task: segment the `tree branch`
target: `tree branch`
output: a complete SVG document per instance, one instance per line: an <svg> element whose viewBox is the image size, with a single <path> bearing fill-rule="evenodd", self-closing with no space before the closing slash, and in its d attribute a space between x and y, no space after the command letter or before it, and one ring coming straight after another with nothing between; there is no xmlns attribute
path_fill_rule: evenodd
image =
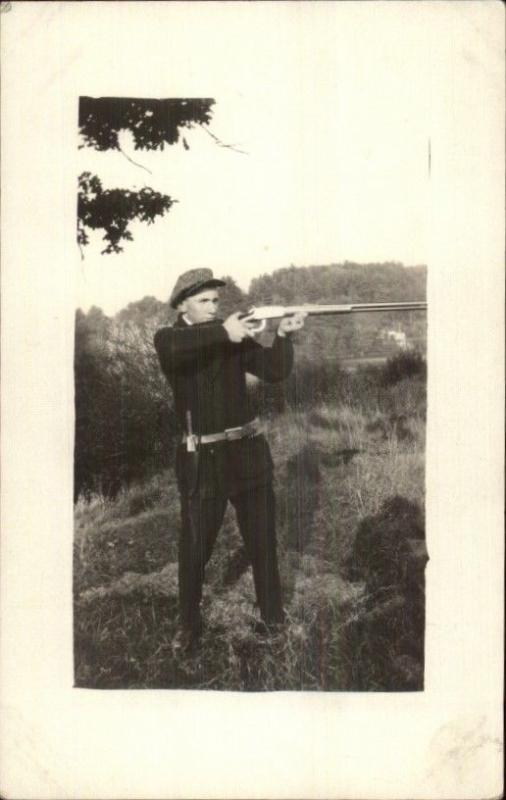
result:
<svg viewBox="0 0 506 800"><path fill-rule="evenodd" d="M234 145L230 144L227 144L223 142L205 126L201 126L202 128L219 146L230 149L242 154L249 155L248 152L240 149Z"/></svg>
<svg viewBox="0 0 506 800"><path fill-rule="evenodd" d="M148 173L153 174L152 171L143 165L136 162L128 156L118 144L118 148L120 152L124 155L124 157L134 165L139 167L147 171Z"/></svg>

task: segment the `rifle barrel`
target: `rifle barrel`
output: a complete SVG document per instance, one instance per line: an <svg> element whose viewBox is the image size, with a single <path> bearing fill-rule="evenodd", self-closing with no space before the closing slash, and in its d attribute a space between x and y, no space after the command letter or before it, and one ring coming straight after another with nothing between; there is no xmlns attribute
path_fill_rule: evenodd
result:
<svg viewBox="0 0 506 800"><path fill-rule="evenodd" d="M377 303L353 304L351 308L352 312L390 311L413 310L427 310L427 303L420 301L411 301L409 302Z"/></svg>
<svg viewBox="0 0 506 800"><path fill-rule="evenodd" d="M408 302L374 303L362 303L338 305L314 305L306 304L296 308L309 314L320 315L342 314L347 313L382 312L408 310L427 310L427 303L422 301L410 301Z"/></svg>

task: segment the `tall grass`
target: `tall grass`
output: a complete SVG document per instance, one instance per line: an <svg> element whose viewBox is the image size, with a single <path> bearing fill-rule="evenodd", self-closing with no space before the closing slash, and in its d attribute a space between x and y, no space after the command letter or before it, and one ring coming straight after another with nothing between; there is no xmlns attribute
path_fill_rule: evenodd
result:
<svg viewBox="0 0 506 800"><path fill-rule="evenodd" d="M278 549L287 620L283 633L266 640L253 632L258 617L252 579L233 513L230 507L206 574L203 607L205 630L200 653L192 657L173 654L172 644L177 627L177 540L179 528L179 499L172 469L121 492L113 501L96 496L76 504L74 564L76 685L109 688L181 687L252 691L284 689L327 690L422 687L423 667L404 638L398 640L385 622L406 606L402 587L376 607L365 575L351 578L348 569L361 523L380 533L385 505L397 495L421 510L424 504L424 426L423 395L417 381L407 378L385 389L381 402L353 407L343 402L318 402L304 412L296 407L271 416L264 422L276 467ZM388 641L380 658L377 651L365 652L364 635L374 640L375 613Z"/></svg>

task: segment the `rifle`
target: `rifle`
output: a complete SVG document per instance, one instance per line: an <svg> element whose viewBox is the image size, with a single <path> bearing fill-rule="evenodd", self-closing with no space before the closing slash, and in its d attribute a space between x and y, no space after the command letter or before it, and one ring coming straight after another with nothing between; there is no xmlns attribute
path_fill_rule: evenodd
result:
<svg viewBox="0 0 506 800"><path fill-rule="evenodd" d="M374 303L362 303L338 305L329 305L307 304L292 306L285 306L277 305L253 307L241 317L247 321L258 322L258 326L251 326L251 330L256 334L264 330L268 319L279 319L299 313L304 313L308 315L333 315L353 313L358 313L400 311L414 311L427 309L427 302L411 301L409 302Z"/></svg>

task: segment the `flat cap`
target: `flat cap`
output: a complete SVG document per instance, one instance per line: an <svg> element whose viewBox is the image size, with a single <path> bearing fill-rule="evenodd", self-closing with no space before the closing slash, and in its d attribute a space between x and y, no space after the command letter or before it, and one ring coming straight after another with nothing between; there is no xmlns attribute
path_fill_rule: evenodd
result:
<svg viewBox="0 0 506 800"><path fill-rule="evenodd" d="M212 270L207 268L198 268L187 271L179 276L172 292L169 303L172 308L177 308L177 306L187 298L204 290L224 286L226 282L214 278Z"/></svg>

